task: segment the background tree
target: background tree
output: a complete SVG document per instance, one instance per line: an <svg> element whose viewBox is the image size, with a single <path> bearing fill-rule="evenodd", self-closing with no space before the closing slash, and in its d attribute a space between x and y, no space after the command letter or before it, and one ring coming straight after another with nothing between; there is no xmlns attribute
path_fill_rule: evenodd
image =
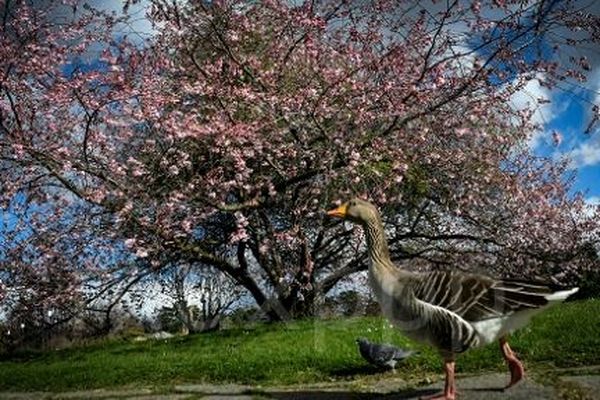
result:
<svg viewBox="0 0 600 400"><path fill-rule="evenodd" d="M59 269L74 289L84 270L102 269L93 259L115 243L156 270L167 264L208 265L226 274L245 289L273 320L312 313L315 300L347 275L366 268L360 238L341 224L328 225L321 210L354 194L376 201L383 209L394 257L413 269L446 268L477 269L507 275L573 280L591 265L581 243L598 241L597 210L587 210L581 194L571 194L572 176L565 162L534 156L527 144L536 130L530 109L516 110L508 104L512 95L534 79L551 88L568 79L585 79L587 65L579 57L568 69L553 58L563 45L597 40L598 16L583 12L574 1L473 2L470 8L456 1L422 7L418 2L375 1L363 3L339 1L306 2L299 5L281 1L150 2L149 15L155 34L144 43L116 34L128 18L67 2L50 2L43 10L24 0L1 2L0 71L0 196L5 205L21 194L37 204L37 211L0 263L14 277L31 268L36 275L53 264L45 254L71 252ZM35 229L36 241L25 239ZM31 291L41 290L32 278ZM59 300L46 295L48 305Z"/></svg>
<svg viewBox="0 0 600 400"><path fill-rule="evenodd" d="M159 317L164 330L186 334L209 331L218 329L225 313L237 302L241 299L242 289L234 283L231 279L220 272L207 267L196 270L188 264L170 266L161 270L157 280L150 281L150 285L155 285L155 291L160 292L170 304L160 308ZM140 301L148 302L147 296L140 297Z"/></svg>

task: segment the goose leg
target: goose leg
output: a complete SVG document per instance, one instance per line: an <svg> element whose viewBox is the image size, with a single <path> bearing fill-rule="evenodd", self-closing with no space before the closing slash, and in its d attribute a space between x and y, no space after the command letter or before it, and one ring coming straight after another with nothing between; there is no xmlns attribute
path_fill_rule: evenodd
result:
<svg viewBox="0 0 600 400"><path fill-rule="evenodd" d="M446 376L444 392L442 394L436 395L430 397L420 398L423 400L455 400L456 396L455 375L455 363L453 359L446 359L444 367Z"/></svg>
<svg viewBox="0 0 600 400"><path fill-rule="evenodd" d="M499 340L501 350L506 361L508 365L511 375L511 379L509 383L505 388L505 389L509 388L519 382L524 376L524 368L522 363L516 356L510 347L505 337L504 337Z"/></svg>

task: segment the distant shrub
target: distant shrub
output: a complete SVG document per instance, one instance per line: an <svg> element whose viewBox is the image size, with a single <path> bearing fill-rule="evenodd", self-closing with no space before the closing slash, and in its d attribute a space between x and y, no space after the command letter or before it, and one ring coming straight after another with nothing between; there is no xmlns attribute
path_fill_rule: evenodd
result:
<svg viewBox="0 0 600 400"><path fill-rule="evenodd" d="M256 322L257 319L261 319L260 312L257 308L253 307L243 307L234 310L228 315L226 319L229 324L236 327L240 327L245 325L249 323Z"/></svg>
<svg viewBox="0 0 600 400"><path fill-rule="evenodd" d="M347 290L340 293L337 297L337 301L339 304L341 313L345 316L351 316L361 314L363 303L363 298L357 291L353 290Z"/></svg>
<svg viewBox="0 0 600 400"><path fill-rule="evenodd" d="M343 316L376 316L380 315L380 306L372 297L355 290L345 290L333 296L327 296L323 298L318 307L319 312L318 315L320 318L327 319Z"/></svg>
<svg viewBox="0 0 600 400"><path fill-rule="evenodd" d="M379 304L376 300L372 299L368 299L366 304L365 307L365 312L364 312L366 316L377 316L381 315L381 308Z"/></svg>
<svg viewBox="0 0 600 400"><path fill-rule="evenodd" d="M580 290L572 298L572 300L579 299L600 298L600 266L598 269L587 271L584 273L579 283Z"/></svg>
<svg viewBox="0 0 600 400"><path fill-rule="evenodd" d="M131 326L133 327L128 327L121 331L118 336L125 338L130 338L137 337L145 335L145 331L143 327L141 326Z"/></svg>

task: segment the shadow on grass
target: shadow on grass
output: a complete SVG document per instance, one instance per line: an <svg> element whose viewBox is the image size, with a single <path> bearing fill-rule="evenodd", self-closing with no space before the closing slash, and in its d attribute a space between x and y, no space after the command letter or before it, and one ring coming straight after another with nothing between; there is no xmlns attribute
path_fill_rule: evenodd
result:
<svg viewBox="0 0 600 400"><path fill-rule="evenodd" d="M41 351L29 350L18 350L18 351L7 353L0 353L0 362L24 362L31 361L39 359L43 359L47 355Z"/></svg>
<svg viewBox="0 0 600 400"><path fill-rule="evenodd" d="M384 373L388 370L375 367L371 365L361 365L359 366L354 366L331 370L330 373L332 376L341 377L349 377L357 375L374 375Z"/></svg>

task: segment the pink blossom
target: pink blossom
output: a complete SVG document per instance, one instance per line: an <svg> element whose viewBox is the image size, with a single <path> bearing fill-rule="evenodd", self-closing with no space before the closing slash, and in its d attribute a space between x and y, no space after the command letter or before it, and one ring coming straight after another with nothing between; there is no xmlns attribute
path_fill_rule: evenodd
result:
<svg viewBox="0 0 600 400"><path fill-rule="evenodd" d="M552 142L554 146L560 146L560 145L562 141L562 135L557 131L552 131Z"/></svg>
<svg viewBox="0 0 600 400"><path fill-rule="evenodd" d="M149 254L147 250L142 248L138 248L135 254L137 254L135 255L141 258L145 258L148 257Z"/></svg>
<svg viewBox="0 0 600 400"><path fill-rule="evenodd" d="M512 276L541 275L560 270L572 281L590 264L577 250L599 231L598 209L590 210L574 192L568 166L563 160L537 158L526 146L536 128L535 104L516 110L510 100L536 78L544 88L558 88L587 78L590 65L573 43L570 68L553 61L557 57L537 58L534 48L512 51L529 34L523 20L528 2L479 1L445 10L434 19L403 2L316 2L309 7L276 0L257 3L234 0L214 2L204 9L194 2L151 2L148 16L156 31L144 47L121 35L115 44L114 30L131 22L128 18L92 9L78 9L78 19L62 21L60 29L47 23L49 15L59 15L61 3L50 0L47 9L31 6L34 2L16 1L6 21L8 34L0 37L2 139L0 150L4 169L0 177L0 205L29 215L9 234L28 238L27 245L14 244L0 264L19 280L1 283L0 296L13 287L26 288L32 299L19 298L24 311L62 303L74 309L84 281L110 282L120 271L114 263L122 246L158 269L166 260L191 259L234 274L245 264L253 265L243 280L250 287L279 288L284 295L295 282L336 283L336 272L351 269L365 245L360 228L347 235L344 226L326 221L322 210L358 195L380 205L395 256L407 257L412 270L427 270L438 262ZM553 24L580 28L578 34L596 44L597 16L573 12L575 3L568 0L546 14ZM502 25L510 28L512 34L479 49L476 58L457 50L449 27L458 22L464 37L479 38ZM109 71L81 68L66 77L65 66L78 56L97 53L98 45L105 43L101 58ZM562 49L556 38L548 36L548 52ZM433 238L472 236L479 240L434 240ZM545 259L556 254L576 254L574 258ZM18 192L35 206L14 201ZM560 133L552 132L552 144L561 145ZM49 275L58 278L56 288L47 284ZM437 35L442 14L447 25Z"/></svg>

